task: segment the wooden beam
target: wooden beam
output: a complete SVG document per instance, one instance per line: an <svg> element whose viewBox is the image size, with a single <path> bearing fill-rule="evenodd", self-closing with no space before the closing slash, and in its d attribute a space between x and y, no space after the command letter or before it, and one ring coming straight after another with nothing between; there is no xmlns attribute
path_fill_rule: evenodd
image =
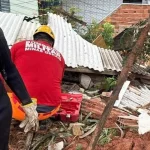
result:
<svg viewBox="0 0 150 150"><path fill-rule="evenodd" d="M146 79L146 80L150 80L150 76L144 75L135 74L135 78Z"/></svg>
<svg viewBox="0 0 150 150"><path fill-rule="evenodd" d="M93 70L94 69L89 69L84 67L74 68L67 67L65 70L66 71L74 72L87 73L97 74L110 75L118 75L119 73L120 72L110 70L106 70L101 72Z"/></svg>

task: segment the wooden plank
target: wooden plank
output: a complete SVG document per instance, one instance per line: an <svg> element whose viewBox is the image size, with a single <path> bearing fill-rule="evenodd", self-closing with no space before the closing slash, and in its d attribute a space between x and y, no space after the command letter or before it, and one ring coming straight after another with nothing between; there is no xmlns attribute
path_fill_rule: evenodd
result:
<svg viewBox="0 0 150 150"><path fill-rule="evenodd" d="M104 39L100 34L92 43L93 44L99 47L107 49L107 46Z"/></svg>
<svg viewBox="0 0 150 150"><path fill-rule="evenodd" d="M119 73L120 72L110 70L106 70L101 72L93 70L94 69L83 68L85 67L76 68L72 68L68 67L64 70L67 71L74 72L87 73L97 74L110 75L118 75Z"/></svg>
<svg viewBox="0 0 150 150"><path fill-rule="evenodd" d="M146 75L139 74L135 74L135 78L140 78L150 80L150 76Z"/></svg>

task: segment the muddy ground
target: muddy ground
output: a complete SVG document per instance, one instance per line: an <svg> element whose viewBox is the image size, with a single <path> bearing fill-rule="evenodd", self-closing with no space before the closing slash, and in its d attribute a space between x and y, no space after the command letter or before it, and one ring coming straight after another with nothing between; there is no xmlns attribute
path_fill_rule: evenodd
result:
<svg viewBox="0 0 150 150"><path fill-rule="evenodd" d="M144 135L140 136L135 132L131 131L127 131L124 138L117 137L113 137L112 141L108 143L103 146L98 145L95 150L150 150L150 133L148 133ZM88 137L88 138L80 140L76 140L76 142L71 146L67 149L64 150L75 150L80 149L77 147L81 147L81 149L79 150L86 150L86 146L87 148L89 141L90 143L90 137Z"/></svg>
<svg viewBox="0 0 150 150"><path fill-rule="evenodd" d="M128 115L120 110L112 108L114 109L112 111L106 122L105 127L102 134L99 139L98 143L95 150L150 150L150 133L148 133L144 135L139 135L138 132L137 128L130 127L123 127L122 131L123 129L124 134L121 134L121 133L117 126L116 127L117 116L124 115ZM48 150L48 145L51 141L51 143L56 143L60 141L64 142L65 146L64 150L85 150L89 143L92 135L86 136L87 137L81 139L77 136L73 135L73 131L69 129L69 124L71 123L63 123L57 120L49 120L45 125L41 125L40 129L34 136L31 147L31 150ZM106 105L99 100L101 99L91 99L91 101L84 100L83 99L81 108L82 114L82 120L79 119L79 122L85 124L84 131L85 133L87 127L91 127L92 124L92 126L96 123L95 121L99 118L102 113L105 106ZM24 150L25 143L27 135L18 127L20 123L13 120L12 122L11 129L9 147L10 145L10 150ZM85 119L90 111L91 112L92 112L91 118L86 119L86 122ZM41 138L44 138L47 137L43 142ZM92 123L88 123L91 122L92 120Z"/></svg>
<svg viewBox="0 0 150 150"><path fill-rule="evenodd" d="M136 128L127 128L123 130L125 134L124 135L121 139L119 130L116 131L118 132L114 135L109 134L107 138L107 136L102 139L106 141L104 141L103 144L99 142L95 150L150 150L150 133L147 133L143 135L139 135ZM82 139L80 139L77 137L71 135L67 137L68 136L62 136L63 134L63 132L61 132L62 134L58 135L56 139L55 137L55 142L62 141L64 141L65 145L65 146L64 150L86 150L86 146L87 147L92 135L89 136ZM21 129L20 129L16 127L11 129L10 140L10 150L23 150L24 148L26 136ZM39 150L46 150L48 149L47 146L49 142L51 139L51 137L48 138L36 148L34 149ZM44 130L40 130L35 136L35 138L34 140L38 139L38 137L43 137L50 132L49 131L48 129ZM53 130L54 136L56 131L57 134L58 133L58 129L56 124L55 123L56 126ZM106 139L110 138L109 139L109 140ZM61 136L62 138L59 137Z"/></svg>

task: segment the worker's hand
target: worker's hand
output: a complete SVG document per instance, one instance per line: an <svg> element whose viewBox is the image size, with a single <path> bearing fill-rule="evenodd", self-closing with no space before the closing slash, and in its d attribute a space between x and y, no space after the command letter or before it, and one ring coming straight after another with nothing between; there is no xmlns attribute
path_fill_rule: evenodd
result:
<svg viewBox="0 0 150 150"><path fill-rule="evenodd" d="M22 121L19 127L22 128L24 128L24 132L27 132L33 128L33 129L37 131L39 127L38 114L36 110L36 106L37 107L34 103L30 103L30 104L22 106L23 109L26 115L25 120Z"/></svg>

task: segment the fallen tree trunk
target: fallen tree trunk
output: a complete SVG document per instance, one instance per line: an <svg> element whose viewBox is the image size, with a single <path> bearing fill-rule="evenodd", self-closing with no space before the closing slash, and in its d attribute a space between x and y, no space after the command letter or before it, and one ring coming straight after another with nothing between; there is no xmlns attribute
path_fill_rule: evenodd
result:
<svg viewBox="0 0 150 150"><path fill-rule="evenodd" d="M126 81L129 74L138 54L142 51L144 43L148 35L148 33L150 29L150 18L149 16L148 24L143 28L139 37L136 43L128 57L126 63L123 68L119 77L118 78L116 87L115 87L111 96L101 116L97 125L97 127L93 134L89 144L87 148L87 150L94 150L101 133L106 122L107 118L109 115L113 107L115 102L118 98L118 96L123 85L125 81Z"/></svg>

